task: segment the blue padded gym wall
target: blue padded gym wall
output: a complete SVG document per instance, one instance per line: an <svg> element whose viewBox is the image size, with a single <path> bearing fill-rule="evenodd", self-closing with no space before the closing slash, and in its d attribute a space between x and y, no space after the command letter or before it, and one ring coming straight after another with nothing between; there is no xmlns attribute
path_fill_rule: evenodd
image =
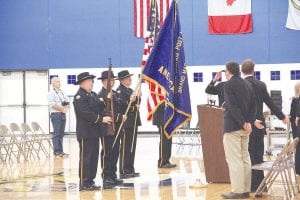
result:
<svg viewBox="0 0 300 200"><path fill-rule="evenodd" d="M0 69L38 69L92 67L107 67L107 57L112 57L113 65L119 67L136 67L140 65L144 43L144 39L138 39L133 36L133 0L21 0L0 0ZM285 28L288 6L288 0L252 0L252 9L254 29L253 33L237 35L208 35L207 12L207 0L179 0L179 5L182 30L184 36L186 59L187 65L220 65L229 60L235 60L239 62L246 58L252 58L258 63L300 63L300 47L299 43L300 31L289 30Z"/></svg>

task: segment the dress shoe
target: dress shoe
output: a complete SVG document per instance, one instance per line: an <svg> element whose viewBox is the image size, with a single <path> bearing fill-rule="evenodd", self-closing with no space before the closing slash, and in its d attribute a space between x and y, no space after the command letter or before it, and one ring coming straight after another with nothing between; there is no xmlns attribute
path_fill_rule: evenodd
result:
<svg viewBox="0 0 300 200"><path fill-rule="evenodd" d="M161 164L163 165L158 165L159 168L174 168L178 165L174 164L173 164L169 162L170 163Z"/></svg>
<svg viewBox="0 0 300 200"><path fill-rule="evenodd" d="M255 193L257 191L258 187L256 188L251 188L251 193ZM263 192L268 192L268 190L267 186L264 186L264 188Z"/></svg>
<svg viewBox="0 0 300 200"><path fill-rule="evenodd" d="M220 195L224 198L222 199L245 199L250 197L249 192L243 193L235 193L232 192L224 194Z"/></svg>
<svg viewBox="0 0 300 200"><path fill-rule="evenodd" d="M116 186L115 179L111 178L104 178L103 181L103 189L110 189L115 187Z"/></svg>
<svg viewBox="0 0 300 200"><path fill-rule="evenodd" d="M122 173L124 174L120 174L120 178L123 179L128 179L133 177L132 174L126 173Z"/></svg>
<svg viewBox="0 0 300 200"><path fill-rule="evenodd" d="M132 173L133 177L140 177L140 173L136 172Z"/></svg>
<svg viewBox="0 0 300 200"><path fill-rule="evenodd" d="M138 177L140 176L140 173L139 173L133 172L135 173L126 173L120 174L120 178L122 179L126 179Z"/></svg>
<svg viewBox="0 0 300 200"><path fill-rule="evenodd" d="M248 192L244 192L246 193L243 193L246 198L250 198L250 193Z"/></svg>
<svg viewBox="0 0 300 200"><path fill-rule="evenodd" d="M94 187L94 190L100 190L101 188L101 186L97 185L94 184L96 183L92 184L89 186Z"/></svg>
<svg viewBox="0 0 300 200"><path fill-rule="evenodd" d="M115 185L119 185L123 184L123 180L116 178L114 178L114 181Z"/></svg>
<svg viewBox="0 0 300 200"><path fill-rule="evenodd" d="M96 190L94 189L96 188L91 185L82 185L84 186L80 186L79 189L81 191L91 191Z"/></svg>
<svg viewBox="0 0 300 200"><path fill-rule="evenodd" d="M257 194L256 193L255 198L263 198L263 194Z"/></svg>

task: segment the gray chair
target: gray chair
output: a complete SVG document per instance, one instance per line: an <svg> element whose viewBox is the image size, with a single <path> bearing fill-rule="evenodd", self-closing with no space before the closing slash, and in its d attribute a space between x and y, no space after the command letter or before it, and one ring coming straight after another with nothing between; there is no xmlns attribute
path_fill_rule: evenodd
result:
<svg viewBox="0 0 300 200"><path fill-rule="evenodd" d="M8 161L14 161L15 158L17 161L19 163L22 155L26 161L26 154L24 150L25 150L25 141L24 141L21 139L16 138L16 137L9 129L6 125L0 125L0 135L1 145L0 149L1 157L1 161L5 162Z"/></svg>
<svg viewBox="0 0 300 200"><path fill-rule="evenodd" d="M47 158L49 157L49 153L45 147L43 143L44 138L39 136L36 132L32 130L30 126L26 123L21 123L21 128L24 134L33 141L34 141L34 143L33 147L34 147L37 154L37 157L40 158L39 155L40 152L42 151ZM35 147L36 146L38 147Z"/></svg>
<svg viewBox="0 0 300 200"><path fill-rule="evenodd" d="M25 131L25 134L16 123L10 123L10 129L13 134L18 142L22 142L24 144L23 147L23 151L25 154L25 160L27 160L31 158L35 159L36 157L40 158L39 157L37 153L37 152L34 147L35 142L33 138L27 135Z"/></svg>
<svg viewBox="0 0 300 200"><path fill-rule="evenodd" d="M278 176L280 175L280 180L284 190L285 194L288 199L296 195L299 191L295 170L294 153L297 146L299 142L299 138L295 138L294 140L289 140L287 144L283 147L281 151L276 158L275 161L265 162L252 166L252 169L256 170L260 170L267 171L267 173L265 177L259 186L255 193L255 197L261 196L263 191L266 189L270 189L273 184Z"/></svg>
<svg viewBox="0 0 300 200"><path fill-rule="evenodd" d="M53 149L52 142L51 143L52 137L52 135L48 133L45 133L44 131L38 122L32 122L31 125L32 128L35 133L44 139L44 141L48 141L46 142L48 143L50 148Z"/></svg>

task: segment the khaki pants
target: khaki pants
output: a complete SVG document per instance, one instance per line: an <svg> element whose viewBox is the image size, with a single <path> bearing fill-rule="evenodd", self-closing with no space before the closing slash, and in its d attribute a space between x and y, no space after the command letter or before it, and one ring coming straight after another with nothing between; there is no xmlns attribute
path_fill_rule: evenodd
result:
<svg viewBox="0 0 300 200"><path fill-rule="evenodd" d="M250 156L248 150L249 134L242 130L237 131L224 133L223 140L224 147L226 160L229 168L229 172L232 190L232 192L237 193L241 193L250 192L251 182L251 163Z"/></svg>

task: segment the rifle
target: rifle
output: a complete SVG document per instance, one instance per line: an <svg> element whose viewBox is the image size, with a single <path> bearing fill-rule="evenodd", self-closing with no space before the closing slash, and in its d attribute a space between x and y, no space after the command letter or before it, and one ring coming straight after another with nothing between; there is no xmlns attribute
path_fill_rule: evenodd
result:
<svg viewBox="0 0 300 200"><path fill-rule="evenodd" d="M107 136L111 136L115 134L114 114L113 96L111 83L112 75L112 69L111 58L109 58L109 67L108 71L107 88L107 95L110 94L110 98L107 98L105 112L105 116L111 116L112 123L110 124L106 124L106 134Z"/></svg>
<svg viewBox="0 0 300 200"><path fill-rule="evenodd" d="M117 133L113 143L112 148L114 148L116 142L118 137L119 137L122 127L123 129L124 121L122 121L120 125ZM140 77L137 84L135 89L133 93L131 94L136 94L138 91L139 90L141 89L142 78ZM130 100L124 115L126 115L127 117L130 108L133 102L131 101Z"/></svg>

